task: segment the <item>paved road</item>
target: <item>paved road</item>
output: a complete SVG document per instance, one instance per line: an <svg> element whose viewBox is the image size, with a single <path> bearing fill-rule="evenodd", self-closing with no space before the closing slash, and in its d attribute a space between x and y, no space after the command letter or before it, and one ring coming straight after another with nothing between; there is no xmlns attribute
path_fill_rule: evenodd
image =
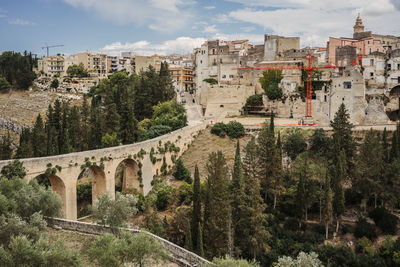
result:
<svg viewBox="0 0 400 267"><path fill-rule="evenodd" d="M193 103L193 95L189 94L190 93L185 93L186 104L183 105L185 106L187 113L188 125L190 126L199 124L204 122L204 118L203 118L200 105L196 103ZM179 98L181 99L180 95Z"/></svg>

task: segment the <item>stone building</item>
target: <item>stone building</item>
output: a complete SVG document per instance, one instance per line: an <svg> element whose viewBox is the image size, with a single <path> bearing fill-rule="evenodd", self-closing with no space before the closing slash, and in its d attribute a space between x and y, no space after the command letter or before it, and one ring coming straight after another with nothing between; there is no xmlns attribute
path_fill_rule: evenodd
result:
<svg viewBox="0 0 400 267"><path fill-rule="evenodd" d="M57 56L44 57L44 58L38 60L38 71L48 76L52 76L52 77L56 76L61 77L65 76L66 72L65 63L66 57L63 55L58 54Z"/></svg>
<svg viewBox="0 0 400 267"><path fill-rule="evenodd" d="M298 50L300 49L300 38L298 37L285 37L274 35L265 35L264 38L264 60L267 61L273 61L277 60L281 57L282 57L281 53L291 49Z"/></svg>
<svg viewBox="0 0 400 267"><path fill-rule="evenodd" d="M94 53L88 52L84 52L82 53L74 54L68 57L65 63L65 69L67 70L69 66L82 64L87 71L88 71L90 76L93 77L98 77L102 78L106 77L107 73L107 55L105 54Z"/></svg>
<svg viewBox="0 0 400 267"><path fill-rule="evenodd" d="M374 52L385 52L396 49L400 48L400 38L395 36L387 35L374 34L370 31L365 32L365 27L359 14L353 28L354 29L353 38L346 38L344 37L340 38L330 37L327 47L328 53L328 62L331 64L336 64L337 60L336 56L336 52L339 47L352 46L356 48L357 55L366 56Z"/></svg>
<svg viewBox="0 0 400 267"><path fill-rule="evenodd" d="M187 91L185 92L192 91L194 88L194 73L193 68L170 64L168 66L171 74L174 86L176 91L182 92Z"/></svg>

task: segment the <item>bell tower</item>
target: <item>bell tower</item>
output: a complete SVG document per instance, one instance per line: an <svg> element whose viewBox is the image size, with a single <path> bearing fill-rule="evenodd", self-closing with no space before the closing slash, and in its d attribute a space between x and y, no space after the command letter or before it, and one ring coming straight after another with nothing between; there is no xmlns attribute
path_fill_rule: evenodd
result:
<svg viewBox="0 0 400 267"><path fill-rule="evenodd" d="M359 13L358 16L356 20L356 22L353 28L354 28L354 35L358 33L363 33L365 28L363 24L362 20Z"/></svg>

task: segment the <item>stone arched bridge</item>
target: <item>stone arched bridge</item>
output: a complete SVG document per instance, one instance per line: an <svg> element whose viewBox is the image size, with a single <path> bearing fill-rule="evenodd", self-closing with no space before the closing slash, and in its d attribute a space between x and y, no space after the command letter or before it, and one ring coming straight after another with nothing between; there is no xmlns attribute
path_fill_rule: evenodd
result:
<svg viewBox="0 0 400 267"><path fill-rule="evenodd" d="M188 147L200 131L207 127L207 123L203 123L195 126L189 126L157 138L134 144L103 149L80 152L48 157L21 159L26 170L27 174L26 178L27 182L41 175L45 175L49 178L52 188L61 198L63 202L63 212L66 219L77 220L77 182L80 175L84 170L92 179L92 201L96 201L97 197L105 193L109 193L111 197L115 198L115 176L120 164L124 164L123 173L123 182L122 186L126 188L134 187L145 195L151 190L151 182L154 176L162 172L165 168L168 169L172 168L174 158L178 158ZM12 161L0 161L0 169Z"/></svg>

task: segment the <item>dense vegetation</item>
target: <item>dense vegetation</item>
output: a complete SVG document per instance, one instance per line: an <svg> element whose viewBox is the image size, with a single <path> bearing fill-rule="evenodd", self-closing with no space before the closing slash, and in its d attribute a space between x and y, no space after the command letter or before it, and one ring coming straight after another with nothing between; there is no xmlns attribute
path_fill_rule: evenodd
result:
<svg viewBox="0 0 400 267"><path fill-rule="evenodd" d="M35 72L34 74L33 69L37 64L37 60L32 57L32 54L25 51L23 55L21 53L17 53L10 51L5 51L0 56L0 92L4 90L9 89L11 85L13 88L27 90L32 84L32 83L36 77Z"/></svg>
<svg viewBox="0 0 400 267"><path fill-rule="evenodd" d="M218 266L230 266L223 263L239 262L229 258L224 260L225 255L257 261L263 266L270 266L274 263L280 266L399 266L400 240L388 235L381 245L373 245L377 236L383 234L396 235L398 228L398 219L390 211L399 206L400 185L399 130L394 131L391 143L385 130L382 135L372 130L367 132L361 143L357 143L352 135L352 128L347 111L342 104L331 123L334 132L329 136L322 128L312 132L297 130L286 131L282 134L274 129L273 120L241 150L237 147L233 170L228 169L224 155L220 152L210 154L207 165L208 174L202 183L196 167L193 185L185 184L176 189L164 185L153 192L152 201L146 196L144 213L146 220L144 227L174 242L210 259L217 258ZM158 207L173 212L173 218L161 220L156 215ZM346 234L351 234L353 246L345 242L332 241L334 236L342 240ZM343 219L354 214L357 222L353 223ZM159 193L164 205L156 204ZM259 266L253 263L243 263L243 266ZM283 166L282 157L289 162ZM375 223L368 223L370 217Z"/></svg>
<svg viewBox="0 0 400 267"><path fill-rule="evenodd" d="M60 215L62 203L60 197L50 189L38 184L36 180L32 180L29 184L24 181L25 173L22 163L15 161L12 164L2 169L0 179L0 260L1 266L78 266L79 262L74 251L71 251L62 240L58 240L50 245L48 236L42 232L46 228L47 224L42 216L55 216Z"/></svg>
<svg viewBox="0 0 400 267"><path fill-rule="evenodd" d="M90 106L86 95L81 107L71 105L67 102L55 101L54 105L50 105L47 111L46 120L39 114L32 129L25 128L20 136L20 142L15 158L40 157L114 146L121 144L130 144L135 142L153 138L184 127L187 121L184 107L174 100L175 95L168 69L167 64L163 64L159 73L152 68L138 76L134 74L129 76L124 72L118 72L103 80L93 93ZM6 145L4 145L4 152L2 158L7 156ZM7 143L8 139L4 136L3 143Z"/></svg>

